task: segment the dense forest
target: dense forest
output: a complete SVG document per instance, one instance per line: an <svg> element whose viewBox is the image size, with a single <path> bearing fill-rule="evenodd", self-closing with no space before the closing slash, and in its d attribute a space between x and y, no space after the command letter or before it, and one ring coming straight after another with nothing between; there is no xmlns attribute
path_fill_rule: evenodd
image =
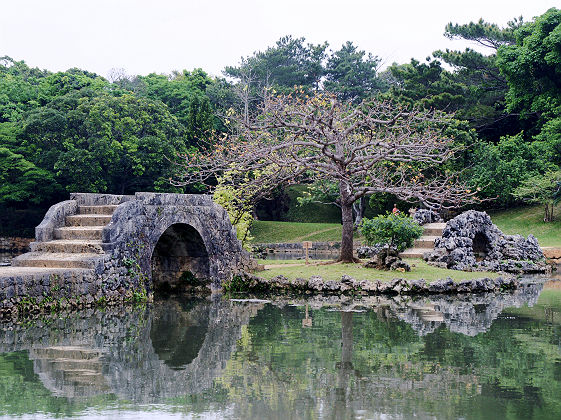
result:
<svg viewBox="0 0 561 420"><path fill-rule="evenodd" d="M447 129L462 149L453 164L483 197L491 199L485 206L502 207L516 205L526 199L549 199L559 191L561 156L561 10L553 8L528 23L515 18L505 28L483 20L466 24L449 23L443 36L470 41L483 48L475 49L436 51L423 62L412 59L409 63L392 65L380 71L380 58L364 51L350 41L333 51L327 43L314 45L301 38L286 36L264 51L256 52L224 70L224 77L211 77L202 69L177 71L166 75L131 76L114 70L108 78L77 68L55 73L30 67L24 62L5 56L0 59L0 234L29 235L49 205L66 198L73 191L125 194L137 191L190 192L187 188L174 186L169 182L175 175L174 160L183 153L208 147L205 138L228 130L224 118L234 110L249 112L260 102L260 93L265 86L286 95L295 90L309 94L328 92L355 103L374 96L409 105L454 113L454 123Z"/></svg>

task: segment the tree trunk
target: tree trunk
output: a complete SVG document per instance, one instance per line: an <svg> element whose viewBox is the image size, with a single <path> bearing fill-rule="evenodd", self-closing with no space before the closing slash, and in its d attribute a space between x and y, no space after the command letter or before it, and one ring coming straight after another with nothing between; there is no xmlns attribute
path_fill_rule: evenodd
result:
<svg viewBox="0 0 561 420"><path fill-rule="evenodd" d="M353 316L352 312L341 312L342 334L341 363L337 363L336 368L338 372L337 377L337 381L335 389L335 395L333 419L347 419L351 417L349 411L348 402L349 380L353 371L352 357L353 347Z"/></svg>
<svg viewBox="0 0 561 420"><path fill-rule="evenodd" d="M341 183L340 186L341 203L342 223L342 236L340 257L339 261L350 263L354 262L353 251L353 220L352 203L348 203L349 191L345 183Z"/></svg>
<svg viewBox="0 0 561 420"><path fill-rule="evenodd" d="M354 218L355 216L354 222L354 226L357 227L361 224L363 218L366 210L366 197L363 196L353 204Z"/></svg>

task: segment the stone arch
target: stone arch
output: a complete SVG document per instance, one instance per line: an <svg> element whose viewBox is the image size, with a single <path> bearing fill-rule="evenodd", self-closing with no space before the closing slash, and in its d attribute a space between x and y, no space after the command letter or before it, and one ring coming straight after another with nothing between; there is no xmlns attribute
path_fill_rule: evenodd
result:
<svg viewBox="0 0 561 420"><path fill-rule="evenodd" d="M201 282L208 282L211 276L210 269L210 260L208 251L202 236L192 225L185 223L171 223L161 234L154 244L150 260L153 287L155 290L162 289L179 289Z"/></svg>

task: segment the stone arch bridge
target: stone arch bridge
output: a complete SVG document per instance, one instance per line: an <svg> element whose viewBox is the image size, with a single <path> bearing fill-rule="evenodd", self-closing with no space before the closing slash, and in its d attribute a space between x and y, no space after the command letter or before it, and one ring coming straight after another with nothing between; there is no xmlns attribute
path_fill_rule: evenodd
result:
<svg viewBox="0 0 561 420"><path fill-rule="evenodd" d="M35 241L31 245L31 251L14 259L11 267L0 269L1 298L50 295L55 291L62 291L68 296L83 296L97 300L102 296L111 297L132 290L150 292L159 286L174 287L187 283L203 284L217 289L237 271L251 268L252 261L248 253L243 250L225 210L206 195L165 194L140 192L133 195L116 195L73 193L69 200L53 205L37 228Z"/></svg>

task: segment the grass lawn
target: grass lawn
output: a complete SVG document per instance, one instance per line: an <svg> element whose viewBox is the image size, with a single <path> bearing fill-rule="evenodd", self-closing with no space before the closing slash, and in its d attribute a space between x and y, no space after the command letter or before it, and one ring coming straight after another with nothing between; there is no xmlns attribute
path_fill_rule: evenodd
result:
<svg viewBox="0 0 561 420"><path fill-rule="evenodd" d="M520 234L526 237L530 234L535 235L541 246L548 247L561 246L561 205L555 208L556 220L550 223L543 223L543 208L539 206L530 206L501 211L489 212L494 223L506 234ZM253 243L300 242L306 240L327 242L331 241L340 242L341 238L341 223L309 223L266 221L255 221L251 231L254 238ZM355 239L358 239L358 235L355 231Z"/></svg>
<svg viewBox="0 0 561 420"><path fill-rule="evenodd" d="M307 279L314 275L319 275L325 280L340 280L342 275L346 274L358 280L374 280L389 281L395 278L402 278L410 280L414 280L422 278L429 282L450 277L456 281L485 277L497 277L498 273L484 272L466 272L454 270L443 269L431 266L419 259L409 259L405 260L411 265L411 271L404 273L396 271L388 271L365 268L360 264L299 265L289 265L290 263L297 264L303 264L300 260L283 261L267 260L259 260L260 264L280 265L278 267L255 273L259 276L269 279L278 275L282 275L292 280L298 277Z"/></svg>
<svg viewBox="0 0 561 420"><path fill-rule="evenodd" d="M250 232L254 238L252 243L271 243L290 242L313 241L319 241L323 242L336 241L341 241L342 227L340 223L307 223L289 222L267 221L255 221Z"/></svg>
<svg viewBox="0 0 561 420"><path fill-rule="evenodd" d="M533 234L538 240L540 245L547 247L561 246L561 206L557 206L554 212L557 216L555 222L543 223L544 211L543 206L532 206L530 207L522 207L509 210L494 212L489 212L493 221L504 233L511 234L519 234L526 236Z"/></svg>

